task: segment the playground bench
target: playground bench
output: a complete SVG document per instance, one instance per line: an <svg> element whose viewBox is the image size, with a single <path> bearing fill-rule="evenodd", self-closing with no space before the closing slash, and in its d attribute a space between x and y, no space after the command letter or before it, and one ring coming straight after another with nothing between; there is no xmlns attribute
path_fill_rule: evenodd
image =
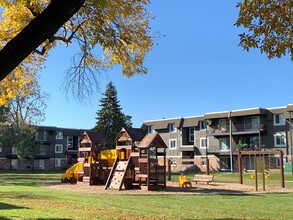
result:
<svg viewBox="0 0 293 220"><path fill-rule="evenodd" d="M197 174L194 176L193 183L194 181L197 185L197 182L206 182L208 184L213 181L214 176L212 175L201 175Z"/></svg>

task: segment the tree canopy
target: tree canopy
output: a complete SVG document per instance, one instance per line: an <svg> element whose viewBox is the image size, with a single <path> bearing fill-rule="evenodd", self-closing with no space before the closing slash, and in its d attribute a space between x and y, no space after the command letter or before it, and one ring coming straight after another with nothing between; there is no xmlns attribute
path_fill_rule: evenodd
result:
<svg viewBox="0 0 293 220"><path fill-rule="evenodd" d="M44 0L0 0L0 50L0 80L2 80L9 74L14 74L18 77L17 82L25 82L27 70L32 68L37 71L43 67L48 55L49 51L61 44L77 44L80 50L78 54L73 55L73 65L68 70L66 88L71 88L74 95L81 96L90 94L98 82L96 74L119 63L122 67L122 74L125 76L131 76L135 74L145 74L147 70L143 62L147 52L151 50L153 43L153 34L151 33L149 23L153 16L146 9L149 0ZM8 96L6 92L1 92L2 96Z"/></svg>
<svg viewBox="0 0 293 220"><path fill-rule="evenodd" d="M36 125L45 119L44 110L46 107L46 102L48 98L48 94L41 92L39 84L37 78L33 78L25 87L27 94L23 92L23 89L16 90L17 92L16 97L10 99L6 105L0 106L0 142L4 147L13 149L20 159L32 159L38 150L38 145L34 141L34 137L36 130Z"/></svg>
<svg viewBox="0 0 293 220"><path fill-rule="evenodd" d="M276 57L279 58L288 54L291 56L291 60L293 60L293 10L292 12L293 5L293 1L289 0L243 0L237 4L239 11L239 16L235 24L237 27L243 27L247 30L240 35L240 45L247 51L252 48L258 48L262 53L266 53L269 59Z"/></svg>
<svg viewBox="0 0 293 220"><path fill-rule="evenodd" d="M109 148L115 147L114 146L114 141L116 137L120 131L122 127L131 127L132 125L131 119L132 117L123 113L117 96L117 91L115 87L112 82L109 82L107 86L106 90L102 99L100 99L101 104L100 105L101 109L97 112L97 120L96 125L94 129L95 130L102 132L106 134L108 138Z"/></svg>

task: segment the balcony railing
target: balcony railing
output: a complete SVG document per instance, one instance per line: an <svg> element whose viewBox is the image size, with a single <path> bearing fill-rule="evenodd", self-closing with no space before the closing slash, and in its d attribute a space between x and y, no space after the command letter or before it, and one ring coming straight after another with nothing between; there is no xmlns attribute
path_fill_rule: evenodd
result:
<svg viewBox="0 0 293 220"><path fill-rule="evenodd" d="M232 132L249 132L264 131L265 129L265 124L233 124L232 127ZM226 127L228 128L220 128L217 126L215 127L210 127L208 130L209 133L214 134L220 135L222 134L226 134L230 133L230 130L228 126Z"/></svg>

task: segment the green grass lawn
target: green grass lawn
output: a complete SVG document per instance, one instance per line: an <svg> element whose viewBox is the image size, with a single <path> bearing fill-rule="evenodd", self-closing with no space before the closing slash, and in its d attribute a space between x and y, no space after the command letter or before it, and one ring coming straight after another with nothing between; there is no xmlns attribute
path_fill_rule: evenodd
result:
<svg viewBox="0 0 293 220"><path fill-rule="evenodd" d="M213 173L210 175L214 175L214 181L216 182L229 183L239 183L239 174L237 173L231 173L219 172L217 173ZM269 178L265 179L265 184L268 186L281 186L281 182L280 175L279 173L269 173ZM243 183L247 185L255 185L255 179L250 177L252 173L243 173ZM292 187L293 189L293 175L291 174L285 174L285 187ZM178 181L179 175L181 174L177 173L176 174L172 174L171 179L173 181ZM189 180L192 180L195 173L190 172L192 173L187 173L185 174ZM258 174L258 183L262 185L263 178L261 174Z"/></svg>
<svg viewBox="0 0 293 220"><path fill-rule="evenodd" d="M293 219L293 193L276 193L245 195L121 195L118 191L116 195L98 194L83 194L72 192L63 192L46 188L41 185L44 183L56 183L60 181L60 174L23 173L0 173L0 219ZM218 173L215 176L215 181L226 182L224 181L237 182L238 174ZM286 176L286 181L292 181L292 175ZM172 178L177 181L175 174ZM273 182L275 177L271 177Z"/></svg>

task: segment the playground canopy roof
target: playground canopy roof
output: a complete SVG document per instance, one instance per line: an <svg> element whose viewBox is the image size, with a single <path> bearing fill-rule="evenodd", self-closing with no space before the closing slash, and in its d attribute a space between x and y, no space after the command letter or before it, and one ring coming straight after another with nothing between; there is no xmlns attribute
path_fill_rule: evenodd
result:
<svg viewBox="0 0 293 220"><path fill-rule="evenodd" d="M127 136L127 138L132 139L130 140L134 142L137 141L141 141L144 137L146 134L146 133L143 129L139 128L122 128L121 130L115 139L115 143L117 141L121 138L122 133L126 132Z"/></svg>
<svg viewBox="0 0 293 220"><path fill-rule="evenodd" d="M139 148L149 148L153 144L155 148L167 148L166 144L165 143L161 137L158 133L154 134L147 134L140 143L138 147Z"/></svg>

